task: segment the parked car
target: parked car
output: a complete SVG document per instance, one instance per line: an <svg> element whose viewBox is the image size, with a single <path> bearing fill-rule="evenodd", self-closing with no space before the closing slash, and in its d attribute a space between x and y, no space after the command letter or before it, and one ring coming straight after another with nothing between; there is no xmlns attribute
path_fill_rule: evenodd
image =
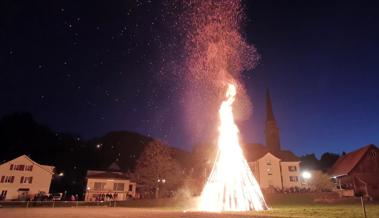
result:
<svg viewBox="0 0 379 218"><path fill-rule="evenodd" d="M52 193L51 196L52 196L52 200L57 201L58 201L62 200L63 193Z"/></svg>

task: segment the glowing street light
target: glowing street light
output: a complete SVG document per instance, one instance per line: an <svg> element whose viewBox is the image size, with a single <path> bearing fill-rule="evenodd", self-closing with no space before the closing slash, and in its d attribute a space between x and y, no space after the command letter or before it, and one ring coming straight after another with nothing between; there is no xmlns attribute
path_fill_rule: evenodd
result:
<svg viewBox="0 0 379 218"><path fill-rule="evenodd" d="M302 177L306 180L310 179L312 176L312 174L310 172L306 171L305 170L302 174Z"/></svg>
<svg viewBox="0 0 379 218"><path fill-rule="evenodd" d="M60 177L64 176L64 173L62 172L57 175Z"/></svg>

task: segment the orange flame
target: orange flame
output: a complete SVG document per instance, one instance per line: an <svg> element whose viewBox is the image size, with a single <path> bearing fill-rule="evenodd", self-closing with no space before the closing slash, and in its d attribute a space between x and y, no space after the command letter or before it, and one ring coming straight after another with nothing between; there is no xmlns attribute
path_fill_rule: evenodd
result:
<svg viewBox="0 0 379 218"><path fill-rule="evenodd" d="M219 111L220 120L218 144L218 153L211 173L203 190L198 208L201 211L211 211L215 212L228 211L266 210L267 206L259 186L249 167L247 162L244 157L238 138L238 128L234 121L232 107L237 91L237 87L229 82L226 94L226 99L221 104Z"/></svg>

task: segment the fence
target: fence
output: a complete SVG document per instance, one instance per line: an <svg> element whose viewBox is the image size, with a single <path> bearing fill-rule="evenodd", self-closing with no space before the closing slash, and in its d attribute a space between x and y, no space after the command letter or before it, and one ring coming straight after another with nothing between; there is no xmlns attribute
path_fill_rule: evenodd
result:
<svg viewBox="0 0 379 218"><path fill-rule="evenodd" d="M25 208L46 207L44 208L52 207L50 208L59 207L78 207L85 206L92 207L96 206L111 207L121 206L124 204L121 202L119 203L115 201L100 201L96 202L76 201L0 201L0 208L13 208L11 207Z"/></svg>

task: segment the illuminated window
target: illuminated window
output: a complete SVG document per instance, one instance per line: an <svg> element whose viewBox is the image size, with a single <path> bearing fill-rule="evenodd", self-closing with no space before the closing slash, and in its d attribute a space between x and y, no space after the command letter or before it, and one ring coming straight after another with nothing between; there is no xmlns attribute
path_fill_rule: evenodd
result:
<svg viewBox="0 0 379 218"><path fill-rule="evenodd" d="M288 166L288 170L291 172L293 172L297 171L297 167L295 166Z"/></svg>

